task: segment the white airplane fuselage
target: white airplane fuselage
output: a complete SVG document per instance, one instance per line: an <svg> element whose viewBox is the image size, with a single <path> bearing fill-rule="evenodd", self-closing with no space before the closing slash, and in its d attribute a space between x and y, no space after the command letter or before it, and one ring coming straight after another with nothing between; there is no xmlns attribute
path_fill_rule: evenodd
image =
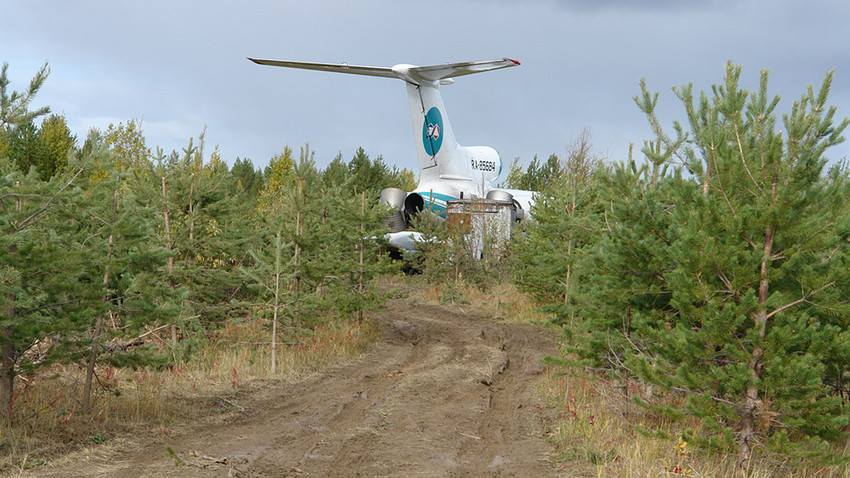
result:
<svg viewBox="0 0 850 478"><path fill-rule="evenodd" d="M527 218L527 212L533 201L533 192L495 188L495 183L502 171L502 161L496 150L486 146L463 147L457 142L438 87L454 83L454 77L520 65L518 61L506 58L479 62L467 62L428 66L400 64L392 67L380 67L254 59L248 58L257 64L401 79L405 81L420 172L419 183L414 191L384 190L381 200L397 208L405 227L408 219L422 209L428 209L445 218L448 200L492 197L513 202L518 218ZM410 238L397 229L389 236L392 244L398 238Z"/></svg>

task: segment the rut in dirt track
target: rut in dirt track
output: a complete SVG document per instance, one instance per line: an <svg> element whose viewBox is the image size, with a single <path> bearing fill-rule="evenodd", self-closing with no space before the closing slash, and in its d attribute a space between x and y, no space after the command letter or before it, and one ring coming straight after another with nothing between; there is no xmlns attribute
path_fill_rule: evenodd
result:
<svg viewBox="0 0 850 478"><path fill-rule="evenodd" d="M125 448L38 474L45 476L318 477L345 477L434 476L457 477L500 476L535 477L558 476L548 460L554 450L541 436L550 413L533 398L535 384L544 370L540 358L558 352L554 336L536 327L498 322L445 307L394 302L377 319L384 339L361 358L299 383L277 385L260 400L248 401L245 412L227 423L200 426L179 436ZM177 459L165 455L166 446L173 450Z"/></svg>

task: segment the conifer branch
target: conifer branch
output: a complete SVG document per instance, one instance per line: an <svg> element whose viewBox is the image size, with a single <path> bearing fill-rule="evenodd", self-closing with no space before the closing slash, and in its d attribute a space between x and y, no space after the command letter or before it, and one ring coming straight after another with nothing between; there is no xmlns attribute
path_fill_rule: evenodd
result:
<svg viewBox="0 0 850 478"><path fill-rule="evenodd" d="M727 289L720 292L725 292L734 298L739 299L740 295L738 291L737 292L731 282L715 260L715 264L718 268L718 272L717 270L718 277Z"/></svg>
<svg viewBox="0 0 850 478"><path fill-rule="evenodd" d="M745 233L744 234L744 238L747 243L754 249L757 249L757 246L751 237Z"/></svg>
<svg viewBox="0 0 850 478"><path fill-rule="evenodd" d="M75 180L84 170L84 168L80 168L74 176L54 194L48 200L44 205L21 222L16 229L16 232L23 230L26 226L47 210L57 197L69 187L72 185Z"/></svg>
<svg viewBox="0 0 850 478"><path fill-rule="evenodd" d="M822 227L815 231L805 239L799 243L797 245L801 245L805 244L817 236L824 231L834 226L834 222L829 222L825 224Z"/></svg>
<svg viewBox="0 0 850 478"><path fill-rule="evenodd" d="M714 165L715 174L717 179L718 186L725 201L734 216L738 215L735 208L731 202L727 194L719 174L717 173L718 169L716 158L713 154L712 157L712 161ZM706 177L705 181L707 185L710 178Z"/></svg>
<svg viewBox="0 0 850 478"><path fill-rule="evenodd" d="M771 312L766 315L766 319L769 319L773 316L782 311L808 301L812 297L818 293L830 287L835 284L835 281L831 281L818 289L813 291L801 298L780 307Z"/></svg>
<svg viewBox="0 0 850 478"><path fill-rule="evenodd" d="M742 164L745 170L752 181L761 194L763 194L763 190L754 177L747 164L745 157L737 124L733 124L733 126L736 138L739 153Z"/></svg>
<svg viewBox="0 0 850 478"><path fill-rule="evenodd" d="M34 111L27 111L27 107L37 93L51 72L46 62L31 80L29 87L25 93L14 91L7 97L6 90L9 82L7 75L8 63L4 63L0 69L0 129L3 129L9 125L16 126L26 123L36 117L44 115L50 112L49 107L42 107Z"/></svg>
<svg viewBox="0 0 850 478"><path fill-rule="evenodd" d="M64 301L33 308L24 311L19 314L19 317L23 317L39 311L54 309L68 305L79 303L83 301L82 299L74 299L72 300Z"/></svg>

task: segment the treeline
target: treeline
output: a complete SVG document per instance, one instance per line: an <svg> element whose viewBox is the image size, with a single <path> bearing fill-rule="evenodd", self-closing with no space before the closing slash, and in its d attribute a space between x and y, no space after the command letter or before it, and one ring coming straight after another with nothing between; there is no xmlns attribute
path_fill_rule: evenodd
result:
<svg viewBox="0 0 850 478"><path fill-rule="evenodd" d="M250 160L237 158L229 168L216 149L207 149L203 132L181 150L168 153L147 147L140 122L130 121L90 132L81 144L71 133L63 115L49 115L48 108L30 109L30 104L50 72L45 64L25 91L9 90L5 64L0 74L0 310L0 408L7 419L12 419L16 378L31 376L53 362L79 363L87 369L82 408L89 409L93 377L98 364L157 366L184 362L211 331L229 322L255 320L265 325L272 350L279 341L295 343L319 322L339 319L362 320L363 313L378 306L383 298L373 290L369 280L388 266L377 239L383 236L384 209L378 205L380 187L413 188L413 174L371 159L361 148L349 162L338 156L324 169L318 168L308 145L297 154L287 147L261 171ZM166 349L150 347L143 339L153 331L167 332L173 343Z"/></svg>
<svg viewBox="0 0 850 478"><path fill-rule="evenodd" d="M845 158L828 158L829 148L842 142L848 119L837 120L835 108L826 103L833 78L829 72L819 89L811 88L778 120L779 98L768 94L766 71L753 92L739 86L740 67L728 63L723 81L708 93L695 94L691 85L674 88L687 116L669 136L654 112L658 98L643 83L636 104L646 115L656 137L641 149L647 161L600 162L583 134L565 158L532 163L527 170L514 166L510 180L513 186L540 187L533 223L514 243L515 281L538 299L567 335L566 360L643 388L630 398L653 414L678 422L681 441L724 453L736 453L738 466L745 475L760 452L777 452L787 456L841 456L850 423L850 322L850 184ZM644 433L656 433L646 423Z"/></svg>

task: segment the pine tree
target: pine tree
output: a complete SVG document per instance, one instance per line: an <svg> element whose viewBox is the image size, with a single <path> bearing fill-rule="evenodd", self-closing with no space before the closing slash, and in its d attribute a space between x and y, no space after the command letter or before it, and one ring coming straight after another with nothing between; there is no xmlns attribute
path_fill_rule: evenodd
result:
<svg viewBox="0 0 850 478"><path fill-rule="evenodd" d="M775 109L780 99L767 94L767 71L763 71L757 92L739 88L740 67L728 63L724 83L695 98L690 84L674 90L685 106L689 126L675 125L676 138L666 136L654 112L657 99L642 83L642 93L636 100L656 133L656 140L643 149L652 166L620 165L611 181L610 233L605 237L596 260L598 299L583 310L598 330L584 351L603 353L609 364L681 398L673 407L649 397L642 401L648 407L674 416L691 415L702 420L702 435L691 429L683 434L689 441L720 449L737 446L739 467L745 473L760 445L815 454L827 451L825 443L844 437L850 414L836 391L836 377L848 370L850 353L849 308L845 299L850 289L850 224L847 205L848 175L842 167L825 171L828 148L841 142L848 120L835 123L835 108L826 106L833 75L828 73L819 91L810 88L784 117L784 132L777 130ZM670 174L664 173L663 165L674 165Z"/></svg>
<svg viewBox="0 0 850 478"><path fill-rule="evenodd" d="M515 280L522 289L532 293L539 301L555 305L546 309L557 314L562 322L568 313L565 309L575 302L578 282L582 280L583 274L576 269L578 264L589 248L597 247L603 230L603 206L600 190L601 179L595 176L608 172L603 169L601 160L592 148L589 130L584 130L571 146L565 159L561 164L547 166L549 177L536 199L531 214L535 219L515 241L512 255L514 266Z"/></svg>
<svg viewBox="0 0 850 478"><path fill-rule="evenodd" d="M104 135L106 143L119 159L121 168L132 169L138 171L144 170L149 164L151 152L147 146L143 132L142 120L130 120L125 123L122 122L117 125L109 124Z"/></svg>
<svg viewBox="0 0 850 478"><path fill-rule="evenodd" d="M322 173L323 186L326 188L331 188L345 183L348 176L348 166L344 160L340 152L325 168Z"/></svg>
<svg viewBox="0 0 850 478"><path fill-rule="evenodd" d="M259 289L258 294L259 300L256 304L261 306L270 307L272 311L270 339L271 363L271 375L277 374L277 350L280 320L287 307L292 306L292 298L286 289L286 285L291 281L291 270L287 264L292 244L283 242L281 231L274 232L274 237L268 247L258 247L248 251L253 259L251 267L243 267L240 271L251 280L255 288Z"/></svg>
<svg viewBox="0 0 850 478"><path fill-rule="evenodd" d="M79 191L74 184L84 169L78 165L48 181L39 180L34 171L26 175L15 167L6 146L0 156L0 282L3 292L0 297L0 405L2 415L8 422L12 418L15 378L21 368L33 370L38 364L24 355L36 342L57 335L73 337L85 327L91 296L87 297L86 274L80 255L75 252L73 204ZM48 108L28 109L30 103L48 75L47 65L35 74L26 92L8 91L7 63L0 70L0 135L6 140L23 128L29 128L35 118L48 112ZM31 159L21 155L20 160L27 162Z"/></svg>
<svg viewBox="0 0 850 478"><path fill-rule="evenodd" d="M33 122L20 125L8 134L8 145L6 149L6 155L18 170L26 174L32 170L42 179L46 179L39 172L39 166L47 161L48 151L46 145L41 139L39 135L38 129Z"/></svg>
<svg viewBox="0 0 850 478"><path fill-rule="evenodd" d="M272 323L274 329L275 317L282 319L282 330L288 340L297 340L300 334L307 333L317 322L354 316L363 321L368 311L380 305L384 299L370 284L371 278L387 268L386 254L379 242L385 231L381 224L387 212L372 195L374 188L358 191L358 174L375 170L363 152L360 158L360 173L341 178L333 178L336 166L321 173L315 166L314 153L305 145L295 162L290 148L272 162L267 172L269 180L260 195L259 206L264 223L260 228L262 238L251 252L253 263L245 272L266 295L260 294L259 301L274 311ZM337 165L349 169L338 157ZM271 293L276 284L279 292Z"/></svg>
<svg viewBox="0 0 850 478"><path fill-rule="evenodd" d="M92 344L88 354L82 404L84 410L89 410L95 368L107 337L137 333L141 329L158 321L168 322L178 311L179 300L160 278L160 272L166 261L167 252L164 246L154 241L156 211L155 206L137 201L131 188L130 174L125 158L117 158L113 151L108 150L104 142L94 134L89 139L90 150L86 153L90 172L81 179L85 189L77 206L81 253L85 258L86 268L91 278L89 284L100 292L99 307L93 307L90 339L81 341L83 345ZM114 353L104 358L115 364L126 365L143 364L152 357L132 341L125 341L126 346L121 346L121 338L117 337L118 341L111 348ZM135 347L135 354L125 350L130 346Z"/></svg>
<svg viewBox="0 0 850 478"><path fill-rule="evenodd" d="M202 338L204 330L216 327L231 315L234 309L230 302L237 299L243 286L238 269L247 258L247 244L253 240L253 221L255 217L239 204L239 193L232 186L233 177L216 149L207 158L204 153L204 139L202 134L197 145L193 137L181 152L174 151L167 156L159 147L151 159L132 161L123 158L119 159L132 175L130 187L140 205L156 205L157 234L154 240L168 251L169 256L162 271L162 279L175 294L183 295L182 310L172 326L172 343L175 360L184 360ZM144 139L142 135L133 144L143 144Z"/></svg>
<svg viewBox="0 0 850 478"><path fill-rule="evenodd" d="M519 162L519 158L515 158L511 165L506 181L506 187L520 189L535 191L542 191L547 189L553 185L553 181L557 182L558 178L563 174L561 160L556 154L551 154L544 163L539 161L536 154L524 172ZM583 135L589 135L586 129Z"/></svg>
<svg viewBox="0 0 850 478"><path fill-rule="evenodd" d="M76 138L71 132L64 117L59 115L54 114L44 119L38 133L40 139L43 143L46 151L43 162L37 166L39 176L43 179L47 179L62 171L68 165L68 155L75 151L76 143Z"/></svg>
<svg viewBox="0 0 850 478"><path fill-rule="evenodd" d="M242 159L237 157L230 171L234 179L234 186L236 190L242 192L248 197L255 201L263 187L263 182L262 171L256 169L250 159Z"/></svg>
<svg viewBox="0 0 850 478"><path fill-rule="evenodd" d="M66 174L58 176L47 182L39 180L34 173L24 175L13 169L9 163L0 161L0 242L0 282L4 291L0 301L0 330L0 402L4 418L11 420L15 378L20 368L33 369L37 364L23 354L37 342L58 334L60 343L66 337L74 338L86 326L89 306L92 298L91 291L86 285L89 279L76 239L73 217L74 205L79 191L74 185L83 169L77 166Z"/></svg>
<svg viewBox="0 0 850 478"><path fill-rule="evenodd" d="M356 317L360 324L364 321L368 312L380 307L386 298L371 285L373 278L391 269L383 237L387 230L382 224L388 213L387 209L371 197L367 191L352 194L346 184L325 191L323 204L326 218L318 227L324 239L319 251L318 262L324 269L325 302L334 309L339 317Z"/></svg>
<svg viewBox="0 0 850 478"><path fill-rule="evenodd" d="M32 121L21 125L9 132L5 152L19 170L26 173L33 169L41 180L47 180L65 168L68 162L68 156L75 150L76 140L68 127L64 117L56 115L51 115L43 120L39 129Z"/></svg>
<svg viewBox="0 0 850 478"><path fill-rule="evenodd" d="M4 133L10 130L32 122L35 118L45 115L50 112L49 106L31 109L30 104L42 86L49 75L50 71L46 63L32 78L26 91L22 92L16 91L8 91L9 80L7 75L8 63L4 62L0 72L0 132Z"/></svg>
<svg viewBox="0 0 850 478"><path fill-rule="evenodd" d="M322 265L314 260L323 238L317 232L321 217L319 202L321 196L320 179L312 153L308 146L301 149L300 156L296 163L291 148L286 147L283 153L274 158L265 172L268 179L265 190L261 191L258 206L263 222L259 225L261 239L252 252L254 256L267 259L256 261L254 265L261 270L250 275L257 277L269 277L268 264L276 263L270 257L279 252L284 255L280 271L286 279L282 301L291 306L282 311L284 322L284 331L292 339L304 332L307 323L317 307L314 291L323 278ZM276 235L281 234L280 247L287 247L288 251L278 251ZM270 282L257 280L261 284ZM267 300L260 296L260 302Z"/></svg>
<svg viewBox="0 0 850 478"><path fill-rule="evenodd" d="M504 187L516 189L523 189L522 185L524 184L524 172L520 163L520 157L515 157L509 166L508 173L504 182Z"/></svg>

